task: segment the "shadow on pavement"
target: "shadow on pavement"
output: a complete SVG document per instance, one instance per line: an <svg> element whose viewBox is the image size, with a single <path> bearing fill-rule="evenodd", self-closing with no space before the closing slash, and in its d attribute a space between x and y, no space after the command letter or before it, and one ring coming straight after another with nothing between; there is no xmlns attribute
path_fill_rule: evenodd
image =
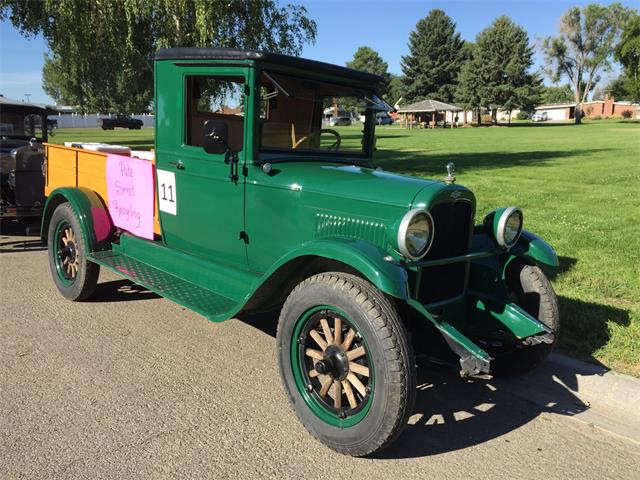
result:
<svg viewBox="0 0 640 480"><path fill-rule="evenodd" d="M36 222L24 222L5 218L0 220L0 253L6 253L25 252L46 250L46 245L41 242L39 235L40 225ZM15 237L21 237L17 240Z"/></svg>
<svg viewBox="0 0 640 480"><path fill-rule="evenodd" d="M559 366L556 362L548 362L538 369L522 377L500 379L489 377L460 378L457 369L433 364L422 364L418 369L417 393L415 407L407 428L396 442L374 457L385 459L409 458L433 455L462 449L496 439L528 423L544 412L552 412L572 416L585 411L589 408L571 390L577 390L578 375L603 375L608 369L594 365L586 370L576 367ZM239 320L271 336L276 337L277 313L240 316Z"/></svg>
<svg viewBox="0 0 640 480"><path fill-rule="evenodd" d="M142 286L125 279L117 280L105 282L99 282L94 293L87 302L92 303L115 302L132 301L161 298L160 296Z"/></svg>

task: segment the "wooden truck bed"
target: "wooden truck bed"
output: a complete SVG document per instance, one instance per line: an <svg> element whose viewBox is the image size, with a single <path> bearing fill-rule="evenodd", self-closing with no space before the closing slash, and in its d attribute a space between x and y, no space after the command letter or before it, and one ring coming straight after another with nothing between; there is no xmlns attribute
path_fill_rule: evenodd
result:
<svg viewBox="0 0 640 480"><path fill-rule="evenodd" d="M46 168L45 173L45 197L49 196L54 189L62 187L84 187L92 190L98 194L107 206L108 202L106 175L106 164L108 154L104 152L94 151L81 148L45 143ZM153 229L155 234L160 236L161 232L158 215L157 200L154 212L154 224ZM154 165L156 161L150 160Z"/></svg>

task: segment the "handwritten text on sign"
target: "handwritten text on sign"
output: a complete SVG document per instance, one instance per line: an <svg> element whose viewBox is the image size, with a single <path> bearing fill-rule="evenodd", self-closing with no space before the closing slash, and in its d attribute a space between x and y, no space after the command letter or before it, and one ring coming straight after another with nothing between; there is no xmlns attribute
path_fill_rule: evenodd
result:
<svg viewBox="0 0 640 480"><path fill-rule="evenodd" d="M116 227L120 228L142 238L153 239L154 205L154 188L153 165L150 161L117 155L108 155L106 169L107 191L109 212Z"/></svg>

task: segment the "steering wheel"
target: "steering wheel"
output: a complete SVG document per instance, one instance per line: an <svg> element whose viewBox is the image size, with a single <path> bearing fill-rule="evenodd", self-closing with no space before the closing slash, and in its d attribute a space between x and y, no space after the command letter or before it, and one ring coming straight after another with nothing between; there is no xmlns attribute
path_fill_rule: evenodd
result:
<svg viewBox="0 0 640 480"><path fill-rule="evenodd" d="M328 133L334 135L337 139L327 148L330 150L339 150L341 143L341 137L339 133L335 130L331 129L321 129L321 130L314 132L307 136L305 136L294 142L293 141L292 149L296 149L304 142L313 138L321 136L324 133Z"/></svg>

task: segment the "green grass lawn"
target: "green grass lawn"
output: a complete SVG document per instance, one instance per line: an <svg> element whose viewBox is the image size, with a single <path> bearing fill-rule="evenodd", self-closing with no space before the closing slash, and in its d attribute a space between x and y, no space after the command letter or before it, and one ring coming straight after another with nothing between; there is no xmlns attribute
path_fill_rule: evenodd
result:
<svg viewBox="0 0 640 480"><path fill-rule="evenodd" d="M540 235L556 248L562 265L558 272L549 272L560 300L562 328L560 344L564 351L586 358L593 358L616 370L640 376L640 124L630 122L600 121L586 123L581 126L517 124L511 127L494 127L427 130L406 130L395 126L378 128L375 161L386 170L418 176L442 178L446 173L445 166L450 160L456 164L458 182L473 189L478 201L477 221L497 206L517 205L523 209L526 227ZM124 144L140 150L153 147L153 130L130 131L126 130L107 131L79 129L58 131L52 141L82 140ZM353 126L338 129L347 134Z"/></svg>

